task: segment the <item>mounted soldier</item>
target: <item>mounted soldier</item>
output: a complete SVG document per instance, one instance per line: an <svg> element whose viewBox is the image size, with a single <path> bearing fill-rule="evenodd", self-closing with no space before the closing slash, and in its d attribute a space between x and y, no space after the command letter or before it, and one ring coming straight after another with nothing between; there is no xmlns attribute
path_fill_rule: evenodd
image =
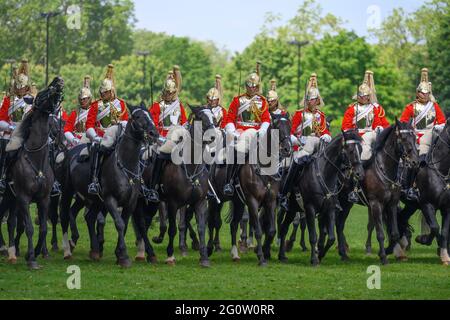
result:
<svg viewBox="0 0 450 320"><path fill-rule="evenodd" d="M0 164L0 194L4 193L6 186L6 173L11 157L6 155L10 151L14 151L20 148L22 144L22 139L16 128L24 118L32 109L33 102L34 98L31 93L31 81L29 71L29 66L28 61L24 59L18 69L13 71L10 93L4 97L0 110L1 153Z"/></svg>
<svg viewBox="0 0 450 320"><path fill-rule="evenodd" d="M166 137L164 144L159 148L154 162L151 181L149 187L148 200L157 204L160 200L157 188L159 184L163 166L165 163L171 159L171 153L180 137L186 137L187 131L183 126L187 123L187 116L183 105L179 99L179 94L181 91L182 79L179 66L174 66L173 71L169 73L164 84L160 101L153 104L149 110L155 124L161 136Z"/></svg>
<svg viewBox="0 0 450 320"><path fill-rule="evenodd" d="M117 97L113 73L114 67L110 64L107 69L106 77L102 82L99 91L101 98L92 103L92 104L89 108L86 124L86 135L92 143L90 150L91 164L91 182L88 187L88 193L94 195L98 195L100 186L98 181L98 177L101 160L100 145L107 129L114 125L121 124L124 128L128 120L128 115L126 103Z"/></svg>
<svg viewBox="0 0 450 320"><path fill-rule="evenodd" d="M348 107L344 115L341 129L345 132L349 130L358 129L359 135L363 138L362 146L361 161L368 161L372 156L372 144L374 144L378 135L386 128L390 125L385 116L385 111L382 106L378 103L374 81L373 72L371 71L366 71L363 83L358 89L357 96L354 97L357 101ZM354 203L358 202L359 198L356 191L352 191L348 198L350 202Z"/></svg>
<svg viewBox="0 0 450 320"><path fill-rule="evenodd" d="M242 95L234 97L230 105L224 125L227 135L233 136L237 139L236 148L241 152L247 153L248 142L264 136L269 128L271 120L269 111L267 101L261 94L261 81L258 62L256 72L251 73L246 80L246 93ZM227 182L224 187L223 191L224 195L231 197L234 195L233 177L235 176L239 168L238 163L227 164Z"/></svg>
<svg viewBox="0 0 450 320"><path fill-rule="evenodd" d="M280 204L286 210L288 210L288 205L289 193L293 186L292 185L298 173L309 161L311 155L318 150L321 140L328 144L332 139L331 134L327 126L326 116L324 112L319 109L324 106L324 102L320 94L317 81L317 76L314 72L310 78L307 89L307 93L302 104L307 107L297 111L294 115L292 120L291 139L295 151L294 156L294 160L290 166L288 174L280 192Z"/></svg>
<svg viewBox="0 0 450 320"><path fill-rule="evenodd" d="M429 81L428 69L424 67L421 71L421 81L416 91L416 99L405 107L401 117L400 121L405 122L412 120L418 140L419 146L419 152L420 166L426 166L426 158L433 140L433 136L437 135L444 129L446 120L445 116L441 108L434 98L432 91L432 85ZM408 179L409 188L406 192L408 200L417 201L419 200L419 194L417 189L414 185L415 177L418 170L413 170L416 172L411 172Z"/></svg>
<svg viewBox="0 0 450 320"><path fill-rule="evenodd" d="M283 115L287 113L285 107L281 105L278 94L276 90L277 89L276 84L276 80L272 79L270 82L270 89L267 95L267 100L269 108L269 112L273 114L279 114Z"/></svg>
<svg viewBox="0 0 450 320"><path fill-rule="evenodd" d="M223 92L221 80L221 76L216 74L216 82L214 87L209 90L206 96L207 103L207 107L211 109L214 117L215 126L220 128L224 128L224 120L227 114L226 109L222 106L223 100Z"/></svg>
<svg viewBox="0 0 450 320"><path fill-rule="evenodd" d="M64 133L67 140L71 146L75 146L80 143L87 143L91 141L86 137L86 124L90 106L92 102L92 93L90 87L90 83L91 79L90 76L85 76L83 85L78 96L78 110L72 112L68 118L66 123L64 127Z"/></svg>

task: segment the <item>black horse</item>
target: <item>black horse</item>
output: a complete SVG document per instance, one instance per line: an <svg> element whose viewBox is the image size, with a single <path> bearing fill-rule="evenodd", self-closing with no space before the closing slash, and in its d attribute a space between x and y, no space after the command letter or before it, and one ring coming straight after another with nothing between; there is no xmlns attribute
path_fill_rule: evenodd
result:
<svg viewBox="0 0 450 320"><path fill-rule="evenodd" d="M397 222L397 207L399 203L400 195L401 191L400 178L398 171L400 160L401 158L404 164L410 167L416 167L418 164L418 154L415 142L415 135L411 123L405 123L395 120L395 124L385 129L378 137L373 152L372 158L364 164L365 172L364 178L361 182L361 190L360 194L361 204L368 206L369 210L369 227L372 223L376 226L377 238L380 247L379 256L382 264L387 264L388 262L384 245L384 240L383 221L386 224L391 245L399 240L399 234ZM347 244L344 233L345 222L347 218L353 203L348 201L348 194L354 187L354 181L348 180L344 183L343 189L339 196L340 203L342 208L338 213L336 222L338 237L338 246L339 254L343 260L348 260L347 249Z"/></svg>
<svg viewBox="0 0 450 320"><path fill-rule="evenodd" d="M284 244L287 231L297 212L303 211L298 201L300 202L299 193L303 201L309 235L309 239L311 248L311 264L316 267L335 241L335 213L339 191L337 185L338 177L346 174L344 171L354 172L357 177L362 177L364 173L360 159L361 145L361 139L355 130L351 130L341 134L335 138L306 165L296 178L294 189L290 196L289 204L289 208L282 224L280 232L281 240L279 252L279 260L283 262L287 261ZM317 239L315 219L318 214L319 230L319 239ZM325 244L326 237L329 238ZM316 251L316 243L318 251Z"/></svg>
<svg viewBox="0 0 450 320"><path fill-rule="evenodd" d="M170 265L175 265L174 248L174 238L176 234L176 216L178 210L188 206L194 209L197 222L198 233L200 244L200 263L202 267L209 267L210 263L208 257L205 242L205 234L207 214L207 204L206 197L208 190L208 171L203 158L199 162L198 155L195 150L203 152L205 146L213 142L217 138L214 136L206 137L206 141L201 142L195 139L195 125L189 125L189 141L184 141L185 145L190 145L191 155L189 164L183 160L181 164L175 164L170 161L162 168L160 186L161 184L161 200L167 205L169 225L168 233L169 237L169 243L167 249L167 256L166 263ZM144 249L147 254L147 260L152 263L156 262L155 254L147 234L152 219L158 209L158 205L149 203L144 199L140 199L134 217L136 223L137 239L144 241ZM203 134L207 130L214 130L214 124L213 117L209 108L205 107L190 107L193 113L192 119L195 121L201 121L201 129ZM148 186L152 179L153 163L144 170L143 179Z"/></svg>
<svg viewBox="0 0 450 320"><path fill-rule="evenodd" d="M49 117L61 103L63 99L64 80L57 76L44 91L39 92L34 102L32 111L26 116L20 125L21 135L24 143L17 153L16 160L10 165L8 176L13 185L13 192L15 196L16 209L10 212L10 222L19 224L16 241L13 236L14 228L9 227L10 247L15 246L17 250L21 230L24 226L28 241L28 250L25 256L28 266L32 269L40 268L35 258L40 254L45 246L47 230L47 218L50 200L50 194L54 181L54 175L49 162ZM28 207L32 201L37 203L39 223L39 238L35 249L33 249L33 224ZM10 256L10 260L14 260L14 256Z"/></svg>
<svg viewBox="0 0 450 320"><path fill-rule="evenodd" d="M450 156L450 119L448 119L442 132L436 136L427 156L427 161L426 165L419 168L416 179L416 184L420 191L420 202L405 201L405 206L403 210L399 212L399 230L401 236L408 236L409 232L408 228L409 224L408 221L417 209L421 210L430 228L431 234L419 237L418 242L427 245L431 245L435 237L437 237L439 249L437 254L441 257L441 262L445 265L450 264L450 259L448 255L449 245L450 203L450 179L449 175L450 169L450 163L448 160ZM440 210L442 218L441 233L439 233L439 225L436 220L435 211Z"/></svg>
<svg viewBox="0 0 450 320"><path fill-rule="evenodd" d="M118 235L118 243L115 251L118 264L123 267L129 267L131 263L128 256L124 239L130 215L134 212L138 197L141 191L141 172L139 163L140 151L143 145L158 137L158 133L148 112L144 107L128 107L132 115L122 135L122 125L117 125L117 135L115 144L106 150L102 150L105 156L101 166L100 180L102 188L99 198L87 194L90 165L88 161L79 162L79 154L83 146L73 148L69 154L69 171L70 181L64 184L61 202L61 222L63 230L63 236L67 237L68 226L70 219L70 204L75 193L83 199L88 210L85 218L87 223L91 245L90 258L97 261L102 255L103 233L96 224L102 223L98 221L99 212L105 215L108 211L113 217ZM65 244L65 251L69 248Z"/></svg>

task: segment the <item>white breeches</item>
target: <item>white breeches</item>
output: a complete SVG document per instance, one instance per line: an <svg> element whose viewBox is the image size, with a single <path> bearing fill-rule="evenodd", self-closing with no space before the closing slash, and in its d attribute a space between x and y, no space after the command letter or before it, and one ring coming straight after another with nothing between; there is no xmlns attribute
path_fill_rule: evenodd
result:
<svg viewBox="0 0 450 320"><path fill-rule="evenodd" d="M375 131L371 131L373 132L366 132L362 137L362 147L361 160L365 161L370 159L372 155L372 144L376 142L377 135Z"/></svg>

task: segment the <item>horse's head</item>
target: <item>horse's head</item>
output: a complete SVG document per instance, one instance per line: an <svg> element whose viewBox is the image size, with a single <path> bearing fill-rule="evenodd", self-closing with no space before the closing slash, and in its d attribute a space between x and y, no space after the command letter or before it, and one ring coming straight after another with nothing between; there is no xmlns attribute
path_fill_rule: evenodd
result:
<svg viewBox="0 0 450 320"><path fill-rule="evenodd" d="M272 124L272 129L276 129L279 130L280 148L280 154L283 158L287 158L291 156L292 152L292 145L290 136L291 132L291 122L289 118L289 114L287 113L283 115L281 114L271 114Z"/></svg>
<svg viewBox="0 0 450 320"><path fill-rule="evenodd" d="M38 93L34 101L34 109L49 114L54 113L59 108L60 104L64 99L63 91L64 87L64 80L60 77L55 77L53 81L49 84L47 88Z"/></svg>
<svg viewBox="0 0 450 320"><path fill-rule="evenodd" d="M211 109L206 106L189 106L188 104L188 106L192 112L191 117L192 121L197 121L201 122L202 134L206 132L207 131L211 130L210 132L215 133L213 134L209 134L207 135L209 139L208 141L204 141L204 143L208 144L213 142L216 138L216 135L214 121L214 117L212 112Z"/></svg>
<svg viewBox="0 0 450 320"><path fill-rule="evenodd" d="M159 137L159 133L147 109L146 109L145 105L141 104L140 106L130 106L128 107L130 111L131 115L131 120L130 118L132 134L138 138L147 141L151 143L155 142Z"/></svg>
<svg viewBox="0 0 450 320"><path fill-rule="evenodd" d="M396 139L395 148L396 153L402 158L404 162L407 167L417 167L419 163L419 159L418 152L416 145L416 136L411 122L400 122L396 117L395 121L394 130Z"/></svg>
<svg viewBox="0 0 450 320"><path fill-rule="evenodd" d="M350 167L356 179L361 180L364 176L364 169L362 165L361 159L362 145L362 139L356 129L348 130L342 133L343 137L342 144L343 142L343 151L348 161L347 165Z"/></svg>

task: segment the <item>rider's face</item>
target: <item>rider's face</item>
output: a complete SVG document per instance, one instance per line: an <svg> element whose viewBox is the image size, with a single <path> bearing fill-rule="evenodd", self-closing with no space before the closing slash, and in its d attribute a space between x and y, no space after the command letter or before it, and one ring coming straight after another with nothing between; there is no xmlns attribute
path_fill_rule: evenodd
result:
<svg viewBox="0 0 450 320"><path fill-rule="evenodd" d="M208 105L213 108L217 107L219 104L219 99L207 99L208 101Z"/></svg>
<svg viewBox="0 0 450 320"><path fill-rule="evenodd" d="M102 93L101 92L101 97L103 101L111 101L112 99L112 90L108 90L110 91L106 91Z"/></svg>
<svg viewBox="0 0 450 320"><path fill-rule="evenodd" d="M426 92L428 93L418 92L417 96L420 101L428 102L429 101L430 93Z"/></svg>
<svg viewBox="0 0 450 320"><path fill-rule="evenodd" d="M309 109L312 110L314 110L318 108L316 107L320 104L320 100L319 98L316 98L308 100L307 104Z"/></svg>
<svg viewBox="0 0 450 320"><path fill-rule="evenodd" d="M89 107L90 103L90 98L88 97L86 97L80 100L80 104L81 108L86 109Z"/></svg>
<svg viewBox="0 0 450 320"><path fill-rule="evenodd" d="M269 101L268 100L269 108L272 112L273 111L277 109L278 105L278 100L276 99L274 99Z"/></svg>
<svg viewBox="0 0 450 320"><path fill-rule="evenodd" d="M369 103L370 101L370 96L368 95L364 96L358 96L358 103L362 105L365 105Z"/></svg>
<svg viewBox="0 0 450 320"><path fill-rule="evenodd" d="M16 89L16 95L20 97L26 96L24 95L29 91L29 87L27 86L19 89Z"/></svg>
<svg viewBox="0 0 450 320"><path fill-rule="evenodd" d="M259 90L258 86L247 86L249 85L246 86L247 94L251 97L255 96L258 92Z"/></svg>

